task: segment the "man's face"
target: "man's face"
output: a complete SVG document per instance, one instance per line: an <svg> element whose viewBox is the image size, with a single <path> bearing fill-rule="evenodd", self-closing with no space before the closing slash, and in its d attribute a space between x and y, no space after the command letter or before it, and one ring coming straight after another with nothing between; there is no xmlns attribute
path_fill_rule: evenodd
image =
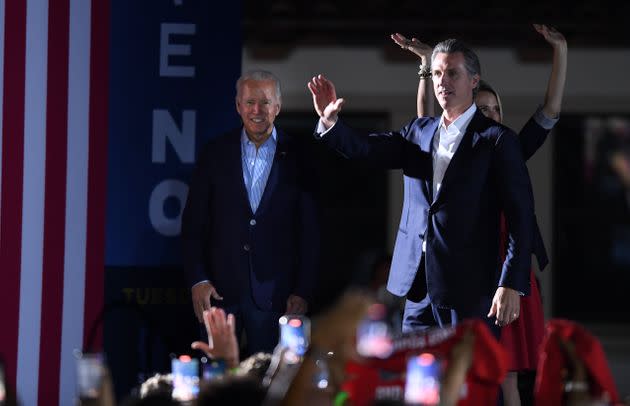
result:
<svg viewBox="0 0 630 406"><path fill-rule="evenodd" d="M452 53L438 53L432 63L432 77L435 94L441 107L448 112L453 113L462 113L472 104L473 98L473 89L477 86L479 79L479 75L475 75L471 76L465 68L465 59L463 53L459 52Z"/></svg>
<svg viewBox="0 0 630 406"><path fill-rule="evenodd" d="M269 80L261 81L248 80L242 83L240 94L236 98L236 108L241 118L248 136L254 142L262 142L266 140L272 132L274 120L280 111L280 103L276 94L274 82Z"/></svg>

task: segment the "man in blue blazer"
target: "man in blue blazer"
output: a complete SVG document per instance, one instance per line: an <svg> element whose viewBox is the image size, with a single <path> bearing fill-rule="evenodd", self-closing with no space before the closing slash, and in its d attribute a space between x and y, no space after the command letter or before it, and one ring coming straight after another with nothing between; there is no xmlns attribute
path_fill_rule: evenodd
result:
<svg viewBox="0 0 630 406"><path fill-rule="evenodd" d="M281 108L280 81L269 71L254 71L244 74L237 82L236 108L244 125L209 142L199 156L191 180L187 202L183 213L182 228L185 273L192 290L193 305L199 322L203 322L203 312L210 309L211 300L235 316L237 335L245 328L247 340L246 353L271 352L278 341L278 318L284 313L305 314L312 294L319 253L319 232L311 181L305 165L307 161L293 139L276 128L273 123Z"/></svg>
<svg viewBox="0 0 630 406"><path fill-rule="evenodd" d="M313 96L314 107L320 118L317 131L325 143L349 158L365 160L385 168L402 168L404 175L404 203L388 283L388 290L398 296L407 296L403 325L404 332L437 325L444 326L472 317L484 319L497 337L501 326L514 321L519 315L520 295L528 294L534 218L531 184L516 135L509 129L487 118L477 110L472 98L480 78L480 64L475 53L458 40L447 40L438 44L433 51L431 72L435 94L443 110L441 117L416 118L399 131L379 134L360 134L346 126L338 117L345 100L336 97L335 85L320 74L307 84ZM501 210L505 213L509 231L509 248L505 261L500 264L499 245L499 219Z"/></svg>

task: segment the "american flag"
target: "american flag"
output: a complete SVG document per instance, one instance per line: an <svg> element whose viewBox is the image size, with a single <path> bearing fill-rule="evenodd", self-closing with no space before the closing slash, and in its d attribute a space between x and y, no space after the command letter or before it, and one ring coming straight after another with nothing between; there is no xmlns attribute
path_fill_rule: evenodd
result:
<svg viewBox="0 0 630 406"><path fill-rule="evenodd" d="M104 243L104 220L105 214L110 4L110 0L0 0L0 126L2 130L0 150L0 353L5 365L7 384L16 390L19 401L25 405L73 404L76 378L73 350L85 348L90 329L103 305ZM102 344L97 337L96 349Z"/></svg>

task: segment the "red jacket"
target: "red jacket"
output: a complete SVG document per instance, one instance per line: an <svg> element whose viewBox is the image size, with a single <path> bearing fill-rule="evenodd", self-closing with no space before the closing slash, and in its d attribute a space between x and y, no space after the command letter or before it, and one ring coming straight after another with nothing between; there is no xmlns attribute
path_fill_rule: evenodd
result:
<svg viewBox="0 0 630 406"><path fill-rule="evenodd" d="M350 403L354 406L370 405L376 400L403 400L407 360L410 356L425 352L429 352L446 361L447 366L452 347L458 342L465 331L471 327L475 336L472 365L467 375L465 385L458 405L475 405L496 404L499 387L507 371L507 356L505 351L490 332L485 324L479 320L469 320L454 327L432 329L426 332L406 334L394 340L394 352L388 359L369 358L361 362L349 362L346 367L347 379L341 388L348 393Z"/></svg>
<svg viewBox="0 0 630 406"><path fill-rule="evenodd" d="M564 379L563 372L568 366L568 361L563 351L558 344L559 340L570 341L574 344L577 356L584 362L589 376L589 394L595 398L600 398L606 391L612 403L619 403L619 396L603 350L598 340L581 326L568 320L556 319L547 322L545 336L541 345L541 351L538 363L535 387L535 405L540 406L555 406L563 404L564 388Z"/></svg>

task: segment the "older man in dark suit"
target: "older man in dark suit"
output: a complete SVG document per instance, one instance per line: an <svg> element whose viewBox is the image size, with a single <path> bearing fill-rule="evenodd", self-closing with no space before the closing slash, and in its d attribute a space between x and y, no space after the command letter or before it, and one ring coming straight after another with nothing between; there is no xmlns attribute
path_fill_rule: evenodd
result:
<svg viewBox="0 0 630 406"><path fill-rule="evenodd" d="M366 160L382 167L403 169L405 190L402 215L387 287L394 294L407 297L403 325L404 332L437 325L444 326L466 318L483 318L498 337L500 327L514 321L519 315L520 296L529 292L530 257L534 222L531 184L516 135L509 129L483 116L473 103L473 94L480 79L480 64L475 53L458 40L447 40L436 45L432 57L431 73L435 94L443 110L441 117L416 118L399 131L380 134L360 134L346 126L337 116L345 101L337 96L333 83L321 75L314 77L308 85L313 97L314 107L320 118L317 130L323 141L349 158ZM499 213L505 213L510 233L508 255L502 264L499 258Z"/></svg>
<svg viewBox="0 0 630 406"><path fill-rule="evenodd" d="M264 71L252 71L243 75L237 82L236 108L244 125L209 142L202 152L196 164L183 217L182 233L184 250L184 269L192 290L193 305L199 321L203 322L203 311L215 304L236 316L237 334L244 328L247 336L247 353L272 351L278 340L278 317L284 313L305 314L312 294L319 253L319 233L309 171L305 167L306 160L294 140L276 128L273 123L281 108L281 93L279 80L271 73Z"/></svg>

